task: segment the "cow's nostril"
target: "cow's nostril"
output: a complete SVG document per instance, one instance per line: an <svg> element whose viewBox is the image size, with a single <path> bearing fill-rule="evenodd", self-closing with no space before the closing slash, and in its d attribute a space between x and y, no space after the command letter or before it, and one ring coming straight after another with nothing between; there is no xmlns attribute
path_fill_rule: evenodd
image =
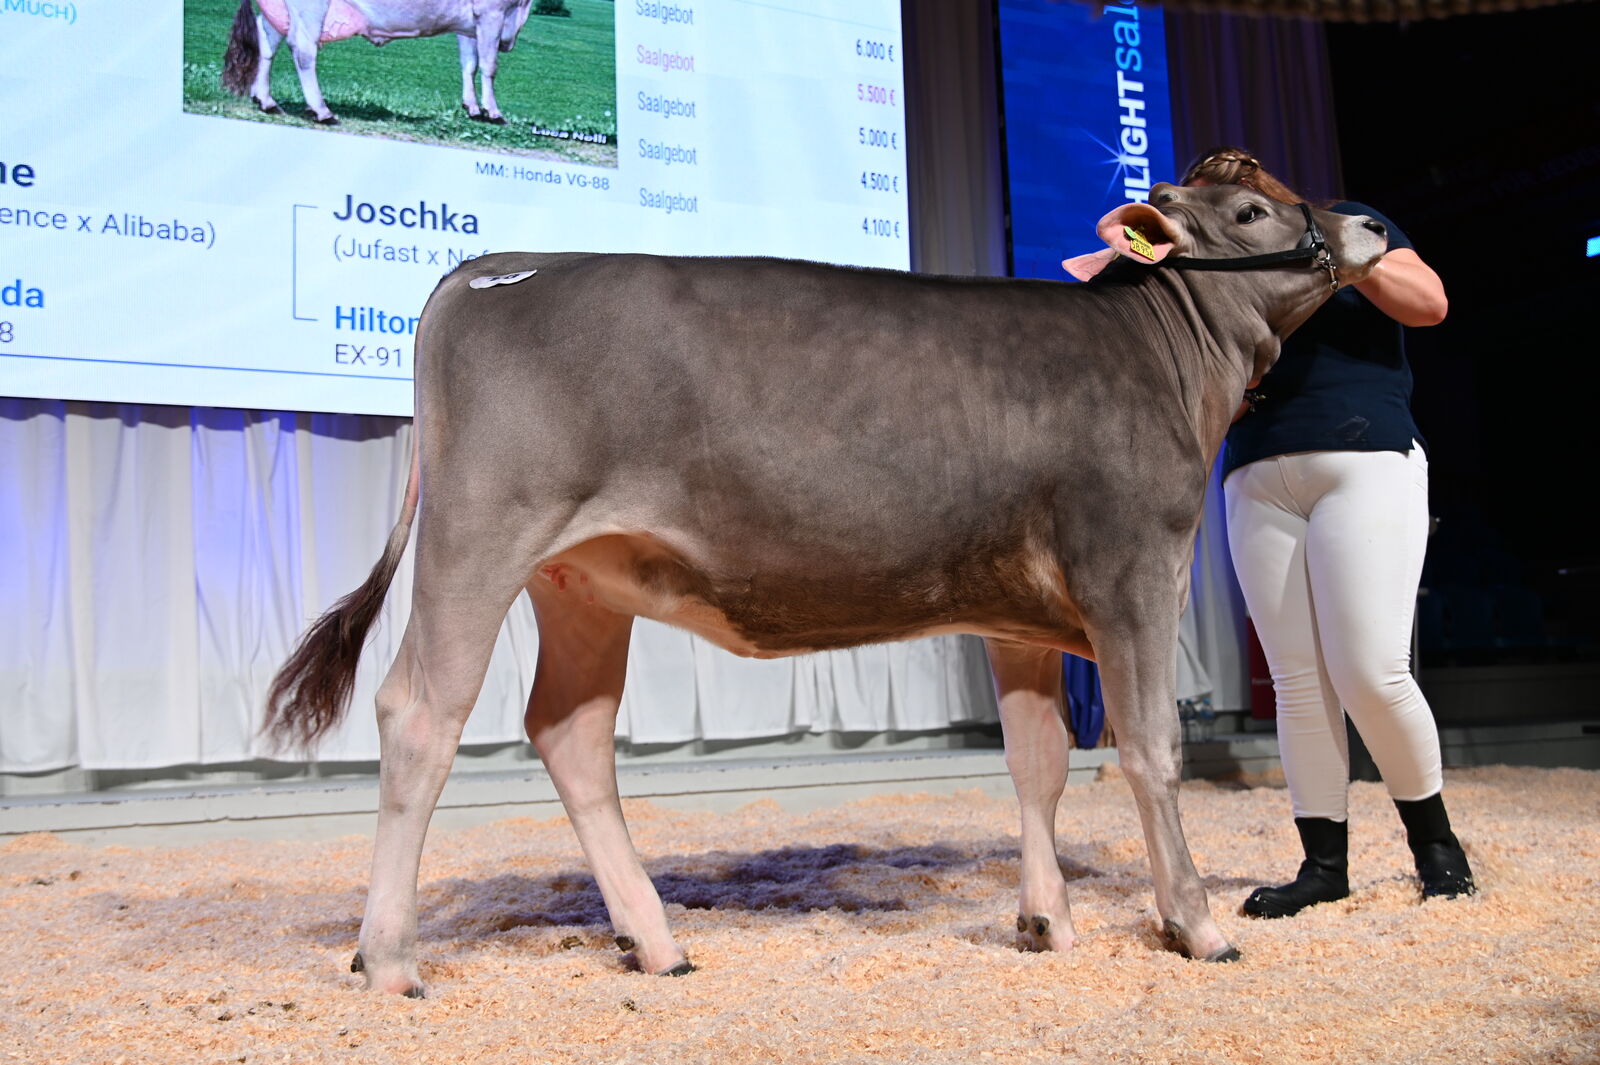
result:
<svg viewBox="0 0 1600 1065"><path fill-rule="evenodd" d="M1371 218L1367 218L1362 221L1362 226L1367 229L1381 236L1386 236L1386 228L1383 223Z"/></svg>

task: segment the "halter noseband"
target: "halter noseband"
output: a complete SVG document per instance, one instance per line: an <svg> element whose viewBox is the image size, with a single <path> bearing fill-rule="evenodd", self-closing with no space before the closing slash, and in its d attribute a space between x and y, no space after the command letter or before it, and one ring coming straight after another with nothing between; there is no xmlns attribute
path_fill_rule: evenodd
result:
<svg viewBox="0 0 1600 1065"><path fill-rule="evenodd" d="M1308 260L1314 268L1328 270L1331 289L1336 292L1340 286L1336 265L1324 235L1307 204L1299 202L1298 207L1304 216L1307 228L1294 249L1251 256L1228 258L1196 258L1167 256L1159 265L1168 265L1183 269L1212 270L1242 270Z"/></svg>

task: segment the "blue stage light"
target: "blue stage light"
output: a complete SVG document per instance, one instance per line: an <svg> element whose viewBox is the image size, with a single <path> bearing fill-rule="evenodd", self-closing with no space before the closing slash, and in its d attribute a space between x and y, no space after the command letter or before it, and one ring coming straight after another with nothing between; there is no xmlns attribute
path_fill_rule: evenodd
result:
<svg viewBox="0 0 1600 1065"><path fill-rule="evenodd" d="M1587 257L1593 257L1600 256L1600 236L1594 236L1587 239Z"/></svg>

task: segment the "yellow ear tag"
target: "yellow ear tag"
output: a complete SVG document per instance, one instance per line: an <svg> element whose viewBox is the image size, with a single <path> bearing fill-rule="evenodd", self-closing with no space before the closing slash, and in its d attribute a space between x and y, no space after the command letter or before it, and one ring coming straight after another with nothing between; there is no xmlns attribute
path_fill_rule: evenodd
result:
<svg viewBox="0 0 1600 1065"><path fill-rule="evenodd" d="M1133 252L1153 262L1156 261L1153 246L1141 232L1129 226L1124 226L1124 232L1130 243L1130 247Z"/></svg>

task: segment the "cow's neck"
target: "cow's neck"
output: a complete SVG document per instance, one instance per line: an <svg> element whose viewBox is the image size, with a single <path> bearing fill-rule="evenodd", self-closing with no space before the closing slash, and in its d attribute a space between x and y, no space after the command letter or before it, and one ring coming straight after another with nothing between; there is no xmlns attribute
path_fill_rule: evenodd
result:
<svg viewBox="0 0 1600 1065"><path fill-rule="evenodd" d="M1163 270L1152 271L1162 305L1170 309L1168 316L1201 353L1198 372L1203 378L1204 403L1194 422L1210 454L1219 447L1247 386L1259 381L1276 362L1284 339L1304 322L1325 301L1330 291L1322 274L1288 269L1270 271L1210 272Z"/></svg>
<svg viewBox="0 0 1600 1065"><path fill-rule="evenodd" d="M1149 270L1141 282L1123 289L1166 339L1166 348L1179 354L1174 369L1179 376L1185 412L1198 446L1208 462L1214 458L1263 347L1271 345L1270 358L1275 358L1277 341L1259 308L1240 300L1235 293L1198 290L1191 283L1195 275L1169 270Z"/></svg>

